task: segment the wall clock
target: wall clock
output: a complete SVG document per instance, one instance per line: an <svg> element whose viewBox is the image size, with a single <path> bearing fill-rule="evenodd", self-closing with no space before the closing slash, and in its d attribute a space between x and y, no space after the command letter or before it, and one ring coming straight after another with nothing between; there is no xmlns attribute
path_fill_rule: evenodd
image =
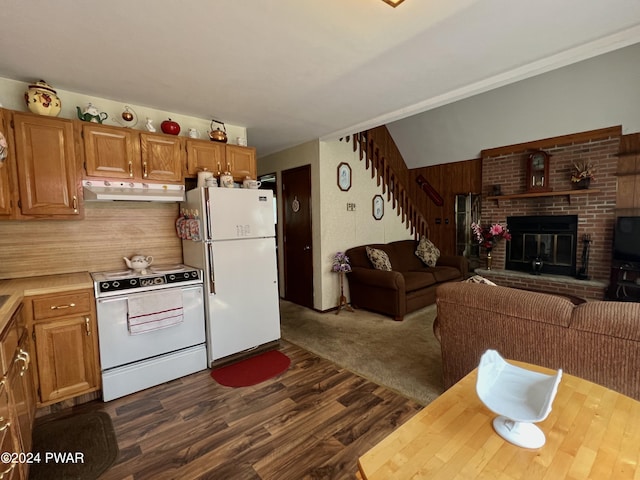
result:
<svg viewBox="0 0 640 480"><path fill-rule="evenodd" d="M537 150L529 155L526 162L526 192L548 191L550 190L549 183L549 154L541 150Z"/></svg>
<svg viewBox="0 0 640 480"><path fill-rule="evenodd" d="M372 202L372 213L373 217L377 220L381 220L384 214L384 198L380 195L374 195Z"/></svg>
<svg viewBox="0 0 640 480"><path fill-rule="evenodd" d="M343 162L338 165L337 174L337 183L340 190L344 191L348 191L351 187L351 166L347 163Z"/></svg>

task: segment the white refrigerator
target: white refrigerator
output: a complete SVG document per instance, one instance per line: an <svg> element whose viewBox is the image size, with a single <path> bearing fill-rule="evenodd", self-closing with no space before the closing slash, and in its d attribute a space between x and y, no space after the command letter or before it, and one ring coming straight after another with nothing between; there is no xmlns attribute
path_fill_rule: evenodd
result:
<svg viewBox="0 0 640 480"><path fill-rule="evenodd" d="M202 269L204 273L208 364L228 356L249 350L280 339L280 322L273 196L272 191L255 189L203 187L188 191L181 208L193 212L197 211L201 222L201 241L183 240L183 258L185 264Z"/></svg>

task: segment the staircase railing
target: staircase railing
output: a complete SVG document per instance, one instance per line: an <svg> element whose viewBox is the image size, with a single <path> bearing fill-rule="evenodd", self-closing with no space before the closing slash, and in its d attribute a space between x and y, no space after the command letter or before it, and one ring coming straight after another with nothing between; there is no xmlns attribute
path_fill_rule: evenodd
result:
<svg viewBox="0 0 640 480"><path fill-rule="evenodd" d="M391 202L394 209L415 238L418 239L422 236L429 237L428 223L411 199L408 191L397 174L384 156L380 154L380 149L374 140L365 132L353 134L353 152L359 151L359 157L362 162L364 158L366 170L371 170L371 178L377 180L377 185L382 187L382 191L387 197L387 201ZM345 141L351 140L347 136Z"/></svg>

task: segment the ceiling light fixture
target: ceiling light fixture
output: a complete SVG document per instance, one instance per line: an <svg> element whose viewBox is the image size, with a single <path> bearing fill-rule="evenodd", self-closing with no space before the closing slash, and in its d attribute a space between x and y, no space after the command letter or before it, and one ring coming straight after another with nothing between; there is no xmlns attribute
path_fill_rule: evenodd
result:
<svg viewBox="0 0 640 480"><path fill-rule="evenodd" d="M382 0L389 5L390 5L395 8L396 7L405 0Z"/></svg>

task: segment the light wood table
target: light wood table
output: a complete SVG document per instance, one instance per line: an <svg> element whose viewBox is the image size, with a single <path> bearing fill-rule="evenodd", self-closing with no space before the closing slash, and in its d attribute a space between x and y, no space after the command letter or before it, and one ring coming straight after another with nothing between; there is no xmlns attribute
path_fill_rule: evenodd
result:
<svg viewBox="0 0 640 480"><path fill-rule="evenodd" d="M640 479L640 402L606 388L568 374L563 375L550 415L546 420L537 424L545 432L546 444L537 450L520 448L505 441L493 430L492 421L495 416L479 399L475 389L477 374L475 370L468 375L374 447L359 459L359 472L363 480L472 479L476 478L497 479ZM552 370L519 362L510 362L517 366L552 374Z"/></svg>

